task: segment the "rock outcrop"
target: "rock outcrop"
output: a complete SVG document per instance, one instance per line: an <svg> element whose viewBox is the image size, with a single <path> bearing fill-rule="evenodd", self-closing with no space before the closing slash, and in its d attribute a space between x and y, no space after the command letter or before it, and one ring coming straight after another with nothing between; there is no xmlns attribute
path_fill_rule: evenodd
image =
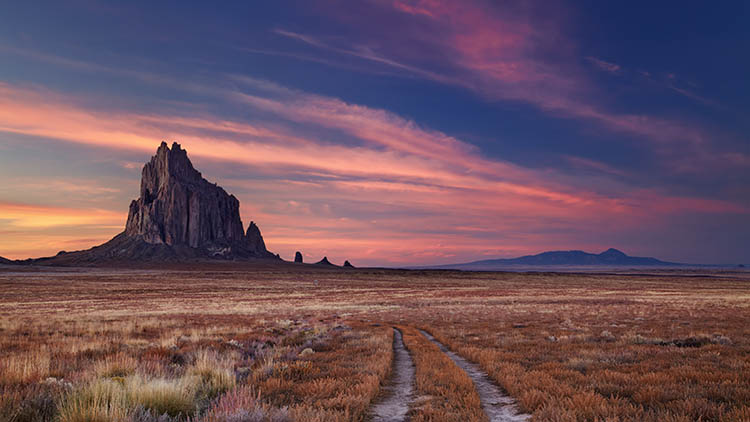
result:
<svg viewBox="0 0 750 422"><path fill-rule="evenodd" d="M38 260L52 263L71 264L95 263L101 261L180 261L205 258L236 259L260 258L279 259L276 255L268 251L258 226L253 222L244 231L239 211L239 201L216 184L208 182L192 165L185 150L176 142L170 147L163 141L153 158L143 167L139 198L131 202L125 230L107 243L85 251L65 253L51 258L42 258Z"/></svg>
<svg viewBox="0 0 750 422"><path fill-rule="evenodd" d="M149 162L143 167L139 199L131 201L125 232L128 237L138 237L150 244L185 245L194 248L209 246L219 243L233 244L241 240L244 236L242 225L239 215L239 201L233 196L226 193L222 188L210 183L202 177L201 173L194 169L185 151L175 142L170 150L164 141Z"/></svg>
<svg viewBox="0 0 750 422"><path fill-rule="evenodd" d="M0 264L3 264L8 265L13 264L13 261L7 259L2 257L0 257Z"/></svg>
<svg viewBox="0 0 750 422"><path fill-rule="evenodd" d="M239 212L239 201L216 184L208 182L192 165L185 151L175 141L171 149L163 141L155 155L143 168L139 198L131 202L125 233L127 237L140 239L149 244L176 246L184 246L205 251L209 255L218 256L245 257L250 256L259 258L273 256L267 251L259 229L253 221L244 232Z"/></svg>
<svg viewBox="0 0 750 422"><path fill-rule="evenodd" d="M321 265L332 266L336 266L333 264L324 256L323 259L316 263L316 265Z"/></svg>
<svg viewBox="0 0 750 422"><path fill-rule="evenodd" d="M303 257L301 253L302 252L297 251L295 254L294 262L297 263L303 263Z"/></svg>
<svg viewBox="0 0 750 422"><path fill-rule="evenodd" d="M348 268L355 268L348 260L344 260L346 261L344 262L343 267Z"/></svg>
<svg viewBox="0 0 750 422"><path fill-rule="evenodd" d="M265 243L261 234L260 230L256 224L252 221L251 221L246 232L245 238L246 240L246 246L249 247L250 252L254 253L257 256L262 257L268 255L269 253L266 248ZM275 257L279 259L281 258L277 253Z"/></svg>

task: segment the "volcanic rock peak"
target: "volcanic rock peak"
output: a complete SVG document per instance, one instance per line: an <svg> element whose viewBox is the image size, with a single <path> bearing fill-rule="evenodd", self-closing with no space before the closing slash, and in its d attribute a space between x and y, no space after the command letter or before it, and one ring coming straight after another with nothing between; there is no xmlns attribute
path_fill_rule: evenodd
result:
<svg viewBox="0 0 750 422"><path fill-rule="evenodd" d="M211 255L232 255L264 257L274 256L267 251L259 229L253 221L244 232L239 213L239 201L216 184L208 182L192 165L185 150L175 141L170 149L163 141L155 154L142 170L140 197L131 203L125 233L127 237L140 239L148 243L204 249Z"/></svg>

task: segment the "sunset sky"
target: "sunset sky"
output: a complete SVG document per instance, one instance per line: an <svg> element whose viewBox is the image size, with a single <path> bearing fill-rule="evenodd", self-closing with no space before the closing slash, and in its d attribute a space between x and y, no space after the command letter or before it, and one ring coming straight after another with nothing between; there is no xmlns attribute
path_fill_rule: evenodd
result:
<svg viewBox="0 0 750 422"><path fill-rule="evenodd" d="M451 263L572 248L598 252L612 246L632 254L690 263L750 263L750 3L744 1L692 2L362 0L358 1L124 2L77 0L66 2L10 2L0 9L0 257L27 258L86 248L102 243L123 230L130 201L138 196L141 168L163 140L180 142L203 175L239 198L244 225L256 221L270 250L290 260L297 249L311 262L325 255L336 264L348 259L355 265L404 265Z"/></svg>

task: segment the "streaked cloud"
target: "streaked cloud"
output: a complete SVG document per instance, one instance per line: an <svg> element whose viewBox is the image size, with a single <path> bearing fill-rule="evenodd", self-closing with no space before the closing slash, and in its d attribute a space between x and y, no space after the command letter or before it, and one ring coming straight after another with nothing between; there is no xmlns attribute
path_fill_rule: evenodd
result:
<svg viewBox="0 0 750 422"><path fill-rule="evenodd" d="M18 228L44 228L64 226L94 226L117 227L122 224L123 213L99 209L79 209L19 203L0 202L0 220L5 220L5 225Z"/></svg>
<svg viewBox="0 0 750 422"><path fill-rule="evenodd" d="M476 147L450 135L417 124L394 113L295 90L263 80L234 76L238 90L216 90L215 95L236 106L274 116L274 121L231 120L207 113L196 115L192 107L183 114L145 114L123 109L100 110L86 101L43 88L0 84L0 131L108 149L116 162L119 154L139 152L146 159L162 139L179 140L195 160L220 173L213 175L199 165L209 179L217 181L241 198L243 221L259 221L270 248L288 257L296 250L340 260L357 258L364 264L435 262L448 257L464 258L492 253L533 252L543 239L546 247L563 246L583 228L604 234L660 223L676 214L696 212L718 213L744 213L748 210L730 202L672 195L656 190L633 189L613 182L617 189L601 194L590 179L549 169L532 169L482 155ZM6 204L0 213L0 228L98 227L112 232L124 226L125 210L73 209ZM239 166L247 176L239 180L221 172L226 164ZM2 255L18 256L21 250L37 250L19 240L12 250L4 250ZM597 168L607 177L607 167L581 159L572 159L573 164ZM50 247L50 253L62 247Z"/></svg>
<svg viewBox="0 0 750 422"><path fill-rule="evenodd" d="M621 70L621 66L615 63L609 62L604 60L589 56L587 56L586 59L587 60L594 65L599 69L610 73L617 74Z"/></svg>
<svg viewBox="0 0 750 422"><path fill-rule="evenodd" d="M653 142L652 150L666 157L683 154L687 148L694 154L714 154L706 145L712 134L693 122L646 113L625 113L613 111L605 99L608 93L599 90L587 76L588 71L577 64L580 60L574 43L548 21L539 21L502 5L473 1L459 3L439 0L396 0L376 3L381 9L412 17L408 25L398 26L393 32L398 36L374 38L383 22L354 19L347 13L347 24L359 26L359 36L351 39L338 39L336 46L320 41L320 36L277 29L277 33L307 44L312 47L354 56L433 81L465 88L489 100L517 101L530 104L550 115L594 124L613 133L635 136L639 140ZM590 56L585 58L598 69L614 73L623 70L618 64Z"/></svg>

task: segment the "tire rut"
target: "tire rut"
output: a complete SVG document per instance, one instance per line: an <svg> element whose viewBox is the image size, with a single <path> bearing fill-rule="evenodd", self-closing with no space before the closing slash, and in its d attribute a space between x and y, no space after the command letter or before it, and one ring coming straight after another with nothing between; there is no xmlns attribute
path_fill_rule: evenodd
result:
<svg viewBox="0 0 750 422"><path fill-rule="evenodd" d="M393 362L391 378L389 384L382 389L384 393L381 400L372 406L370 411L371 421L376 422L398 422L405 421L407 413L414 398L415 367L411 357L404 344L402 334L400 330L393 328L394 332L393 343Z"/></svg>
<svg viewBox="0 0 750 422"><path fill-rule="evenodd" d="M527 414L519 414L514 400L510 397L504 394L501 390L478 365L472 363L451 351L445 346L424 330L419 330L426 338L438 346L440 350L450 357L456 365L466 372L473 381L480 398L481 405L490 422L518 422L527 421L531 416Z"/></svg>

